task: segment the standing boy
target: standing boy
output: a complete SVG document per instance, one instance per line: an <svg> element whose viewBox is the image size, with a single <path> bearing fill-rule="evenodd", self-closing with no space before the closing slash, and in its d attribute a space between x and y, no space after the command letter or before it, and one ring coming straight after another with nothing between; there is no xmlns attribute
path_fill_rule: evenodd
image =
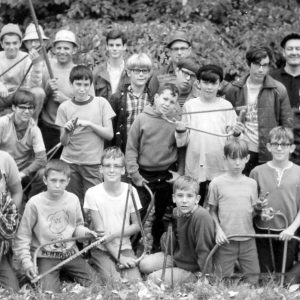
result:
<svg viewBox="0 0 300 300"><path fill-rule="evenodd" d="M91 250L91 262L106 283L109 279L120 280L122 276L130 281L135 282L142 279L135 262L136 258L131 246L130 237L140 231L137 216L138 212L135 209L133 202L135 199L138 210L141 206L136 189L121 181L121 176L125 174L125 162L124 155L119 148L115 147L105 149L101 159L101 165L100 169L103 176L104 182L91 188L86 192L84 204L84 209L89 210L94 230L102 232L104 231L103 244ZM124 232L122 237L122 223L125 222ZM121 271L116 264L120 264L124 267ZM121 237L122 239L122 245L120 250Z"/></svg>
<svg viewBox="0 0 300 300"><path fill-rule="evenodd" d="M175 172L177 159L177 150L175 136L175 125L167 122L163 117L173 115L176 107L179 92L177 88L174 84L168 83L159 88L158 92L154 97L154 105L146 107L142 113L136 117L129 132L128 141L126 149L126 161L127 171L135 186L137 186L143 209L142 216L144 214L150 201L149 195L145 190L143 186L144 182L149 184L150 189L155 193L155 218L152 229L153 243L153 251L158 251L160 248L160 238L164 230L162 218L166 210L166 207L172 205L172 187L170 183L179 175Z"/></svg>
<svg viewBox="0 0 300 300"><path fill-rule="evenodd" d="M32 252L41 245L49 242L56 241L56 243L42 247L38 254L37 265L39 272L42 274L74 254L79 251L75 241L63 242L59 240L75 237L97 236L96 233L83 226L83 218L79 201L74 194L64 191L70 180L70 168L65 162L58 160L53 160L48 162L45 171L44 180L47 190L31 198L26 205L24 213L17 234L14 246L14 252L17 258L21 263L27 277L31 280L37 276L37 270L35 270L32 259ZM60 288L60 272L63 270L81 284L88 287L92 282L93 270L83 258L79 256L59 269L50 273L41 279L41 286L44 291L49 291L58 292Z"/></svg>
<svg viewBox="0 0 300 300"><path fill-rule="evenodd" d="M90 96L90 91L93 79L91 70L87 67L82 65L78 65L71 70L70 76L69 80L75 97L61 104L57 111L56 124L61 127L61 142L64 147L62 152L61 159L68 163L71 169L70 184L68 188L69 191L75 193L83 204L84 195L87 189L101 182L99 169L100 161L104 146L104 140L111 140L113 136L112 122L111 119L115 115L110 105L106 99Z"/></svg>
<svg viewBox="0 0 300 300"><path fill-rule="evenodd" d="M254 178L257 182L259 194L264 194L269 193L268 198L268 205L264 208L272 208L274 212L279 211L284 214L287 220L287 225L283 219L275 215L272 219L266 222L260 221L257 225L261 228L271 228L271 233L276 233L280 232L279 240L272 240L275 262L275 271L273 265L270 253L270 248L269 241L265 239L257 239L257 245L260 264L262 272L281 271L283 254L283 241L288 240L288 245L286 265L286 271L289 271L293 265L294 258L297 250L297 242L291 239L300 225L300 187L299 183L300 173L300 167L289 160L290 155L295 149L293 132L290 128L282 127L275 127L270 131L269 140L266 146L272 156L272 160L252 170L250 177ZM267 230L256 229L256 233L267 233Z"/></svg>
<svg viewBox="0 0 300 300"><path fill-rule="evenodd" d="M197 279L194 273L203 270L206 259L214 244L214 225L213 220L207 211L198 205L199 197L198 193L199 189L197 181L189 176L181 176L174 182L173 191L173 201L177 206L174 210L173 215L176 221L176 238L174 244L173 274L174 280L174 284L181 284L185 282L190 282ZM158 252L144 258L140 263L140 271L147 274L151 273L149 278L157 281L161 278L161 274L163 266L164 256L164 252ZM171 271L172 263L171 256L168 254L166 264L165 282L171 285Z"/></svg>
<svg viewBox="0 0 300 300"><path fill-rule="evenodd" d="M209 185L209 189L208 202L210 207L210 211L216 225L216 243L221 246L218 250L215 256L215 264L216 272L219 276L224 277L231 276L233 272L235 261L238 260L243 273L259 273L259 266L255 241L253 238L239 237L234 238L229 242L226 236L237 234L255 234L254 229L252 224L252 220L255 206L257 201L257 185L254 180L243 175L242 172L249 158L247 143L242 140L233 140L226 143L224 147L224 156L226 168L226 173L214 178ZM256 283L258 276L252 276L248 278L252 283Z"/></svg>

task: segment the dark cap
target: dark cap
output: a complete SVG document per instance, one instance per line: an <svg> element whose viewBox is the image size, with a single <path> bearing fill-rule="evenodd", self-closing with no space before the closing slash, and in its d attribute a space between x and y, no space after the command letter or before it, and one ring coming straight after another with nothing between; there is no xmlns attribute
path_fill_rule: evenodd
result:
<svg viewBox="0 0 300 300"><path fill-rule="evenodd" d="M189 47L191 44L191 43L188 37L187 38L187 33L182 31L176 31L175 33L171 35L167 45L165 46L168 48L170 48L175 41L182 41L188 43Z"/></svg>
<svg viewBox="0 0 300 300"><path fill-rule="evenodd" d="M282 48L284 48L287 42L288 41L292 39L300 39L300 34L296 33L293 33L286 35L282 40L280 44Z"/></svg>
<svg viewBox="0 0 300 300"><path fill-rule="evenodd" d="M191 71L195 73L196 74L199 69L200 66L198 64L195 58L190 56L180 59L178 63L177 62L177 66L179 69L183 68Z"/></svg>
<svg viewBox="0 0 300 300"><path fill-rule="evenodd" d="M212 64L207 64L209 65L205 65L199 69L196 75L197 79L199 80L200 77L203 72L208 71L213 71L211 72L218 74L220 78L220 82L223 81L223 70L220 66Z"/></svg>

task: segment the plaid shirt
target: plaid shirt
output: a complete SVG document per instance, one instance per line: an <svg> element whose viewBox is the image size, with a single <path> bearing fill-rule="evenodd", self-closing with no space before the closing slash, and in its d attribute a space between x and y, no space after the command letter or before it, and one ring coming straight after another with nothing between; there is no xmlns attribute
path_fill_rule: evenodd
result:
<svg viewBox="0 0 300 300"><path fill-rule="evenodd" d="M13 239L17 230L19 222L19 217L17 208L15 204L12 200L7 188L7 182L5 173L0 169L0 258L8 252L10 244L9 240Z"/></svg>
<svg viewBox="0 0 300 300"><path fill-rule="evenodd" d="M146 92L144 92L139 96L134 95L133 92L131 85L130 84L128 88L127 99L127 132L128 134L130 128L138 114L139 114L143 111L145 106L150 103L148 99L148 96Z"/></svg>

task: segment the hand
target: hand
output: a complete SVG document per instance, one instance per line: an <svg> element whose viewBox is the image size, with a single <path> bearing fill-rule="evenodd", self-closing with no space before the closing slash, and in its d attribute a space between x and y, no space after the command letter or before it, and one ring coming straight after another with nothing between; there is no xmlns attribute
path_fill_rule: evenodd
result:
<svg viewBox="0 0 300 300"><path fill-rule="evenodd" d="M73 118L70 120L66 123L65 123L64 127L67 131L71 132L74 131L77 126L77 122L75 125L75 120L77 119Z"/></svg>
<svg viewBox="0 0 300 300"><path fill-rule="evenodd" d="M260 211L268 205L268 201L267 197L269 193L266 193L264 196L260 196L256 203L255 204L255 209Z"/></svg>
<svg viewBox="0 0 300 300"><path fill-rule="evenodd" d="M225 243L229 243L229 241L226 236L225 234L221 228L220 228L216 230L216 242L218 246L219 244L219 246Z"/></svg>
<svg viewBox="0 0 300 300"><path fill-rule="evenodd" d="M245 127L243 123L239 122L236 123L236 124L232 126L231 130L237 135L239 135L245 131Z"/></svg>
<svg viewBox="0 0 300 300"><path fill-rule="evenodd" d="M25 270L25 273L27 277L31 280L33 280L37 275L37 274L34 269L33 267L29 267L29 268Z"/></svg>
<svg viewBox="0 0 300 300"><path fill-rule="evenodd" d="M33 64L35 64L39 62L40 55L37 50L33 48L33 50L32 48L29 52L29 56L32 61Z"/></svg>
<svg viewBox="0 0 300 300"><path fill-rule="evenodd" d="M267 207L269 208L263 208L261 212L261 217L262 221L266 221L265 222L269 221L274 218L274 212L272 207Z"/></svg>
<svg viewBox="0 0 300 300"><path fill-rule="evenodd" d="M295 231L293 230L289 227L283 231L279 234L279 239L283 241L288 241L292 239L292 236L294 236Z"/></svg>
<svg viewBox="0 0 300 300"><path fill-rule="evenodd" d="M0 86L0 97L5 98L9 95L9 93L7 87L5 85L1 83Z"/></svg>
<svg viewBox="0 0 300 300"><path fill-rule="evenodd" d="M176 124L175 129L176 131L180 131L185 132L187 129L185 123L181 121L176 121L175 126Z"/></svg>
<svg viewBox="0 0 300 300"><path fill-rule="evenodd" d="M53 92L58 90L57 78L53 78L48 80L48 85L51 91Z"/></svg>
<svg viewBox="0 0 300 300"><path fill-rule="evenodd" d="M114 238L110 232L103 232L103 235L101 239L100 240L101 243L105 244L111 242Z"/></svg>
<svg viewBox="0 0 300 300"><path fill-rule="evenodd" d="M120 260L119 260L121 265L120 266L119 265L120 269L125 268L134 268L136 266L136 262L135 258L130 257L126 257L121 255Z"/></svg>
<svg viewBox="0 0 300 300"><path fill-rule="evenodd" d="M87 228L85 234L85 236L90 236L96 238L98 237L98 233Z"/></svg>
<svg viewBox="0 0 300 300"><path fill-rule="evenodd" d="M77 123L78 126L87 127L91 125L91 122L87 120L78 120Z"/></svg>
<svg viewBox="0 0 300 300"><path fill-rule="evenodd" d="M58 90L54 90L56 91L53 91L53 100L56 102L61 103L69 99L64 93Z"/></svg>
<svg viewBox="0 0 300 300"><path fill-rule="evenodd" d="M170 174L171 172L172 178L168 180L166 180L166 182L171 183L172 183L177 180L178 177L180 177L180 174L171 170L168 171Z"/></svg>
<svg viewBox="0 0 300 300"><path fill-rule="evenodd" d="M134 185L138 187L142 187L143 185L143 183L148 183L148 181L141 176L137 176L139 177L133 177L131 178Z"/></svg>

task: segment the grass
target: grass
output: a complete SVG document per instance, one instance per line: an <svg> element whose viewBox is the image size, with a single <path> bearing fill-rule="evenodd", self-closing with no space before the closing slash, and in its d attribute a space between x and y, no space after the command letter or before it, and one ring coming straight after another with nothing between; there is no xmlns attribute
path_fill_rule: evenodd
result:
<svg viewBox="0 0 300 300"><path fill-rule="evenodd" d="M63 292L58 294L44 293L38 290L34 290L28 285L24 286L18 294L12 294L4 290L0 290L0 299L11 300L90 300L135 300L160 299L169 300L173 299L188 300L196 299L197 300L225 300L229 299L242 300L271 300L300 299L300 289L295 290L297 286L292 286L285 288L281 288L272 280L267 283L262 287L255 288L247 284L234 281L227 283L221 281L211 284L206 278L202 278L195 283L190 283L178 286L175 286L173 290L168 287L163 285L159 286L149 281L141 282L131 285L125 282L121 283L117 282L111 282L104 286L99 283L94 283L90 288L84 288L74 283L63 283Z"/></svg>

